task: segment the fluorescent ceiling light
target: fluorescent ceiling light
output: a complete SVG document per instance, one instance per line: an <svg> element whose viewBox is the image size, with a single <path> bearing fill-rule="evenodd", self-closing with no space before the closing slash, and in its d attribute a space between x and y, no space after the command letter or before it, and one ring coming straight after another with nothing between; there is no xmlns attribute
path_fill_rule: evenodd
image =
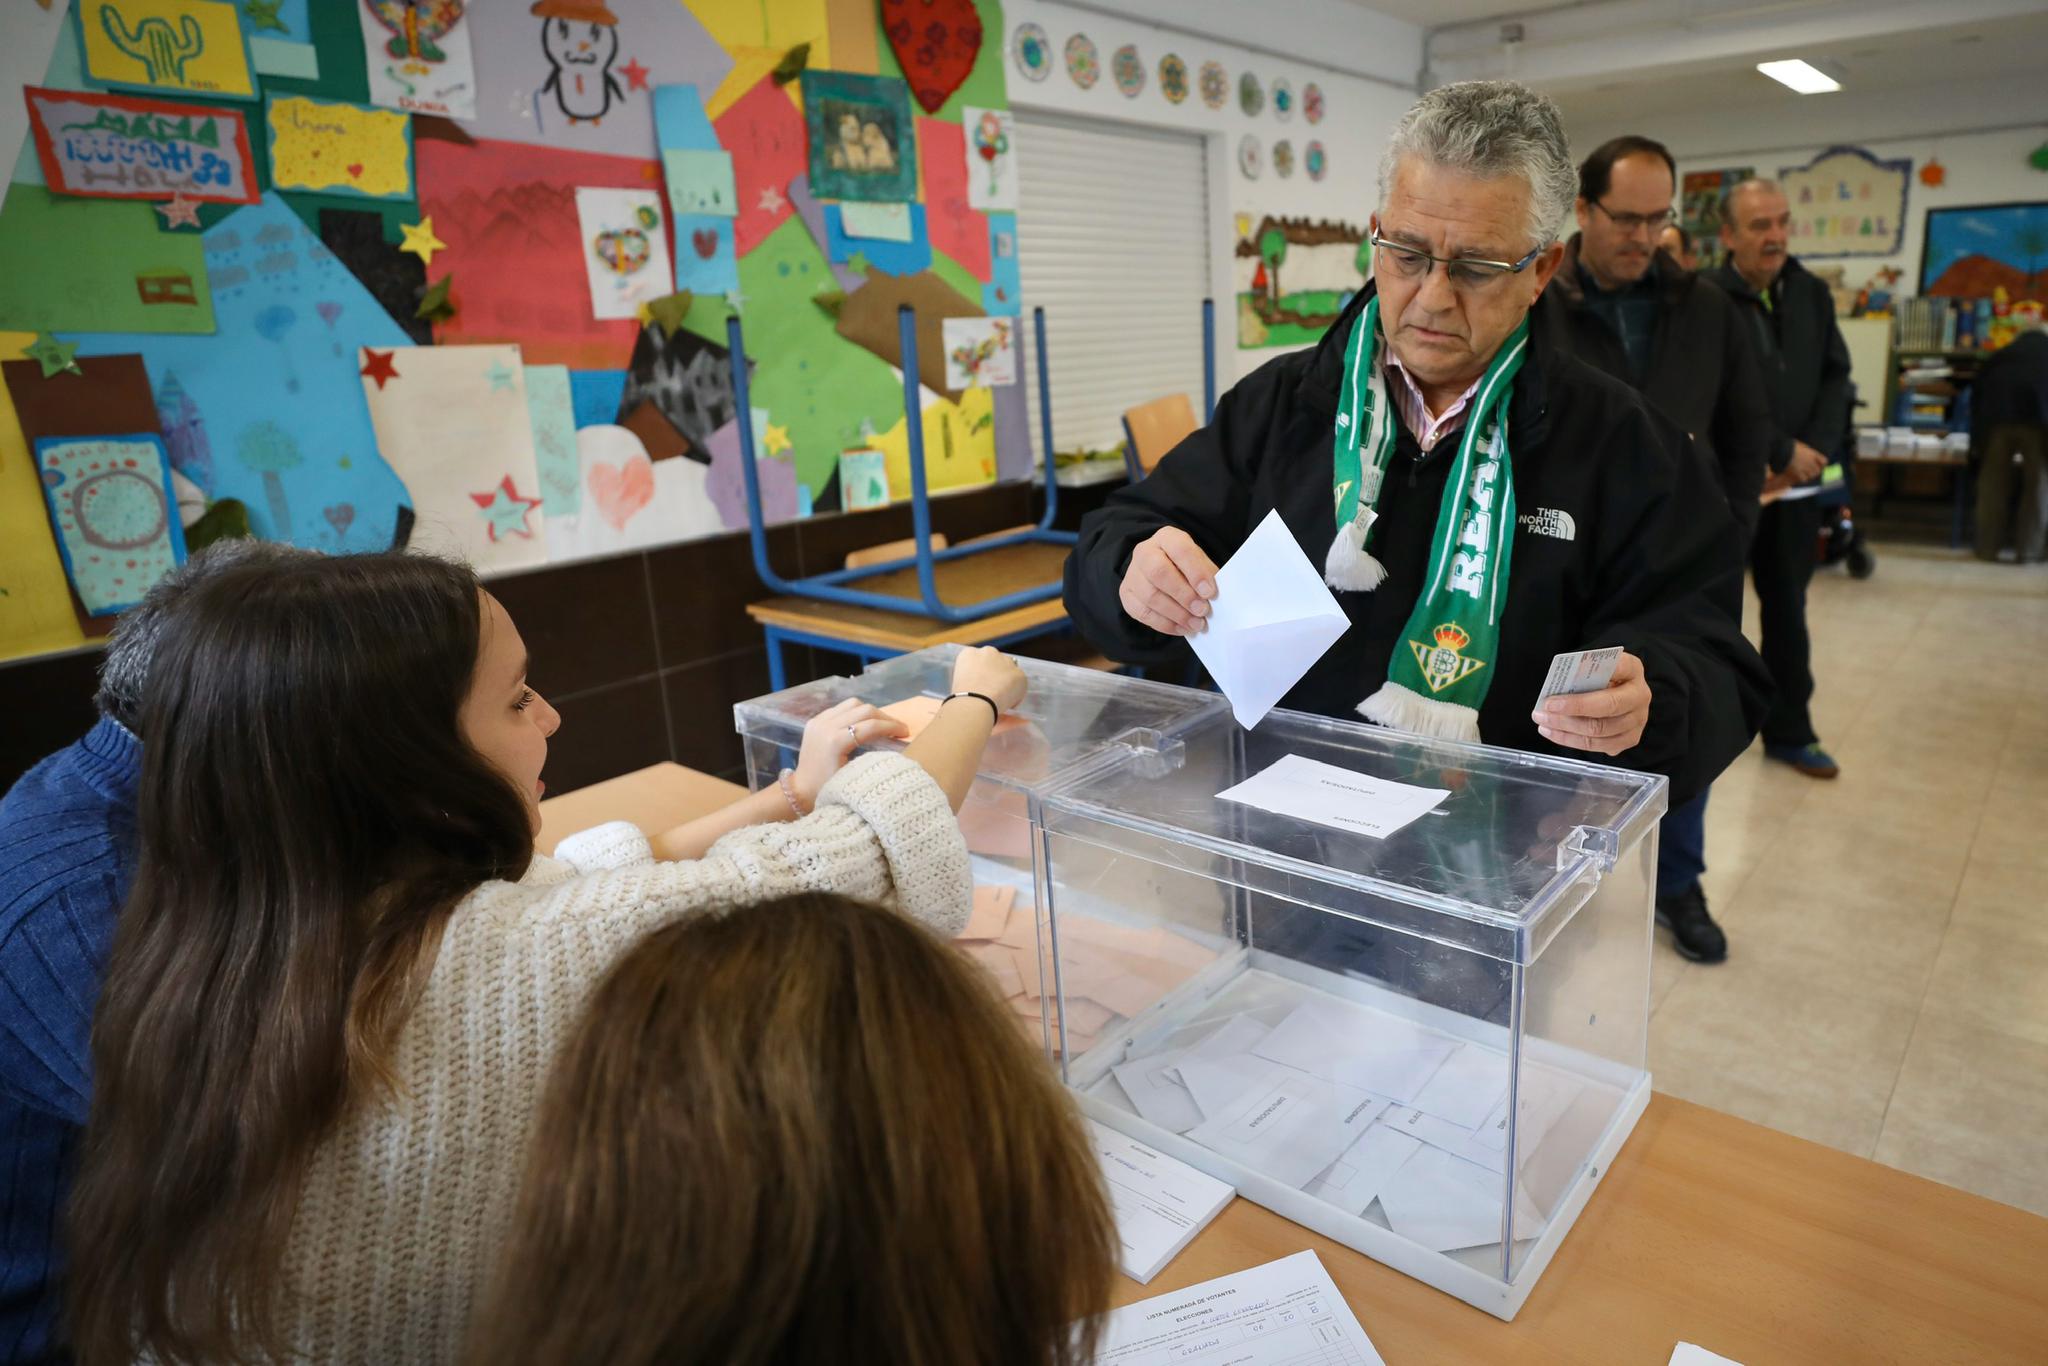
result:
<svg viewBox="0 0 2048 1366"><path fill-rule="evenodd" d="M1827 93L1842 89L1839 82L1806 61L1798 59L1758 62L1756 70L1800 94Z"/></svg>

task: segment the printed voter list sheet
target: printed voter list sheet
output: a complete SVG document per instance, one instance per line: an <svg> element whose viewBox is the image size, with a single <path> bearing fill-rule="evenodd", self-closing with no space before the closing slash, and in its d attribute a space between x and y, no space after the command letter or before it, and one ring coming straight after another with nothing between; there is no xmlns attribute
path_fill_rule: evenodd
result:
<svg viewBox="0 0 2048 1366"><path fill-rule="evenodd" d="M1189 638L1190 645L1229 702L1240 725L1253 729L1346 630L1350 621L1283 521L1275 511L1265 518L1216 576L1217 597L1211 602L1207 629Z"/></svg>
<svg viewBox="0 0 2048 1366"><path fill-rule="evenodd" d="M1305 1251L1249 1270L1125 1306L1106 1316L1095 1366L1316 1366L1385 1366L1382 1359L1313 1251Z"/></svg>
<svg viewBox="0 0 2048 1366"><path fill-rule="evenodd" d="M1451 795L1448 789L1427 788L1383 780L1296 755L1287 755L1261 772L1218 795L1220 799L1375 838L1385 838L1435 808Z"/></svg>

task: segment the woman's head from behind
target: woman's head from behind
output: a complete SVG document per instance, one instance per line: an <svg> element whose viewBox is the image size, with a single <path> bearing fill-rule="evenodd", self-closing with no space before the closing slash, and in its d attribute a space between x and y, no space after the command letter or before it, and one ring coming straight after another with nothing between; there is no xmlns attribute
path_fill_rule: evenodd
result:
<svg viewBox="0 0 2048 1366"><path fill-rule="evenodd" d="M799 1361L887 1361L899 1366L1080 1366L1092 1353L1090 1322L1106 1304L1117 1244L1098 1170L1076 1111L972 965L900 915L834 896L811 894L756 908L680 921L650 935L601 984L555 1066L530 1156L517 1224L492 1296L476 1317L471 1361L760 1364Z"/></svg>
<svg viewBox="0 0 2048 1366"><path fill-rule="evenodd" d="M194 586L162 621L141 712L140 858L111 956L94 1030L95 1101L72 1208L74 1320L82 1360L119 1358L135 1338L163 1358L215 1355L267 1332L274 1268L308 1160L347 1102L389 1076L388 1047L421 980L446 912L479 882L520 876L531 859L539 767L554 714L523 688L523 651L509 620L466 568L426 557L389 553L233 566Z"/></svg>

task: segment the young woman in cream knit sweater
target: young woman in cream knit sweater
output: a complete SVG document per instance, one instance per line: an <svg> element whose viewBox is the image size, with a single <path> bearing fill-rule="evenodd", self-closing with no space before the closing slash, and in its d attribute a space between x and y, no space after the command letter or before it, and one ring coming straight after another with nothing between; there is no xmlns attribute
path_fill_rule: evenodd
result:
<svg viewBox="0 0 2048 1366"><path fill-rule="evenodd" d="M78 1361L445 1362L459 1357L477 1291L507 1235L517 1183L546 1072L591 987L643 934L686 915L727 913L797 891L828 890L886 903L948 937L963 923L972 889L956 816L997 712L1022 698L1023 674L993 650L962 654L953 700L903 755L846 756L895 724L856 704L825 715L807 731L797 775L717 816L662 837L663 862L629 826L601 827L542 857L532 847L547 741L560 719L525 683L526 652L508 615L466 569L421 556L326 556L259 572L226 572L193 592L165 626L144 711L139 866L110 957L93 1033L94 1097L69 1219L71 1329Z"/></svg>

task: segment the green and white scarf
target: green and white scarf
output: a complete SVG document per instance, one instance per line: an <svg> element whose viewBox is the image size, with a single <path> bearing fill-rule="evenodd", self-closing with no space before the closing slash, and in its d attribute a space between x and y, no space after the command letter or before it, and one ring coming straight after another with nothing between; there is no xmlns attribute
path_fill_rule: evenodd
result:
<svg viewBox="0 0 2048 1366"><path fill-rule="evenodd" d="M1470 405L1438 514L1427 574L1383 685L1357 707L1360 714L1374 722L1418 735L1478 741L1478 712L1492 680L1516 518L1506 418L1514 380L1526 353L1529 325L1526 317L1491 360ZM1333 485L1337 531L1326 560L1325 579L1334 590L1373 591L1386 579L1386 568L1368 551L1379 496L1395 446L1396 418L1389 396L1379 333L1379 298L1372 298L1352 331L1335 429Z"/></svg>

